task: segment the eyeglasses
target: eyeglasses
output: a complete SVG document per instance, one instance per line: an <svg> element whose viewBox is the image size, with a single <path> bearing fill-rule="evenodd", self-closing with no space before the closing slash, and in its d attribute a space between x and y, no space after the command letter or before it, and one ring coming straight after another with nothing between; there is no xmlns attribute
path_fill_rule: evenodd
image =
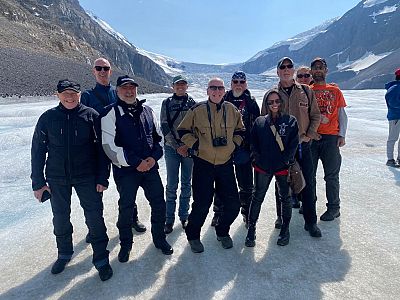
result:
<svg viewBox="0 0 400 300"><path fill-rule="evenodd" d="M277 104L281 104L281 100L279 99L275 99L277 100L268 100L267 103L269 105Z"/></svg>
<svg viewBox="0 0 400 300"><path fill-rule="evenodd" d="M323 65L315 65L310 68L313 70L324 70L327 68Z"/></svg>
<svg viewBox="0 0 400 300"><path fill-rule="evenodd" d="M236 84L241 83L239 84L244 84L247 82L244 80L232 80L233 83Z"/></svg>
<svg viewBox="0 0 400 300"><path fill-rule="evenodd" d="M279 66L279 69L282 70L287 69L285 68L292 69L293 68L293 64L286 64L288 65L283 65Z"/></svg>
<svg viewBox="0 0 400 300"><path fill-rule="evenodd" d="M94 66L95 70L100 72L101 70L108 71L110 70L110 67L108 66L95 66L95 68Z"/></svg>
<svg viewBox="0 0 400 300"><path fill-rule="evenodd" d="M225 89L225 87L223 86L209 86L208 88L213 91L221 90L219 91L221 91Z"/></svg>
<svg viewBox="0 0 400 300"><path fill-rule="evenodd" d="M305 78L310 78L311 76L312 75L307 73L305 74L298 74L296 75L298 79L299 77L300 79L304 77Z"/></svg>

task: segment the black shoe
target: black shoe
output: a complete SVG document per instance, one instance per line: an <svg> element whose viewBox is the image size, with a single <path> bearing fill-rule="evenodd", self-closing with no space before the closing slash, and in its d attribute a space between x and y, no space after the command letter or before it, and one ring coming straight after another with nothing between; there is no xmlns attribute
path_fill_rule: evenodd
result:
<svg viewBox="0 0 400 300"><path fill-rule="evenodd" d="M129 260L130 250L132 249L125 248L121 248L119 252L118 257L119 262L124 263L128 261Z"/></svg>
<svg viewBox="0 0 400 300"><path fill-rule="evenodd" d="M217 235L217 240L221 242L222 247L225 249L229 249L233 247L233 242L230 236L229 235L227 236L222 237L218 236Z"/></svg>
<svg viewBox="0 0 400 300"><path fill-rule="evenodd" d="M214 216L212 220L211 225L213 227L218 226L219 222L219 215L215 214L214 215Z"/></svg>
<svg viewBox="0 0 400 300"><path fill-rule="evenodd" d="M99 267L98 271L100 279L103 281L105 281L109 279L113 276L113 271L109 263L103 266Z"/></svg>
<svg viewBox="0 0 400 300"><path fill-rule="evenodd" d="M285 230L285 231L280 233L277 241L277 245L281 246L285 246L289 244L290 235L289 230Z"/></svg>
<svg viewBox="0 0 400 300"><path fill-rule="evenodd" d="M133 229L134 227L135 231L141 233L141 232L145 232L147 229L144 224L143 224L138 220L137 220L133 222L132 227Z"/></svg>
<svg viewBox="0 0 400 300"><path fill-rule="evenodd" d="M251 226L250 224L248 231L245 242L245 246L250 247L254 247L255 245L256 233L255 235L256 230L255 226Z"/></svg>
<svg viewBox="0 0 400 300"><path fill-rule="evenodd" d="M327 209L327 211L320 216L320 220L325 221L331 221L340 216L340 210L338 209Z"/></svg>
<svg viewBox="0 0 400 300"><path fill-rule="evenodd" d="M281 229L282 225L282 218L280 217L278 217L275 222L274 225L276 229Z"/></svg>
<svg viewBox="0 0 400 300"><path fill-rule="evenodd" d="M204 247L199 238L195 240L188 240L190 246L193 253L200 253L204 252Z"/></svg>
<svg viewBox="0 0 400 300"><path fill-rule="evenodd" d="M85 239L86 243L91 243L91 241L89 233L87 234Z"/></svg>
<svg viewBox="0 0 400 300"><path fill-rule="evenodd" d="M155 245L156 248L161 250L164 255L169 255L173 254L173 249L169 243L165 240Z"/></svg>
<svg viewBox="0 0 400 300"><path fill-rule="evenodd" d="M181 220L181 224L183 229L186 229L188 221L186 220Z"/></svg>
<svg viewBox="0 0 400 300"><path fill-rule="evenodd" d="M309 232L310 236L315 237L322 237L322 234L320 230L316 224L307 224L307 222L304 226L304 229Z"/></svg>
<svg viewBox="0 0 400 300"><path fill-rule="evenodd" d="M296 195L294 195L291 197L292 203L292 207L295 208L300 208L301 205L299 200L298 199Z"/></svg>
<svg viewBox="0 0 400 300"><path fill-rule="evenodd" d="M303 206L302 204L299 210L299 214L303 214Z"/></svg>
<svg viewBox="0 0 400 300"><path fill-rule="evenodd" d="M54 274L58 274L64 271L65 267L68 263L71 260L69 259L64 259L58 258L53 265L51 269L51 273Z"/></svg>
<svg viewBox="0 0 400 300"><path fill-rule="evenodd" d="M399 168L400 166L394 159L391 159L386 162L386 166L397 168Z"/></svg>
<svg viewBox="0 0 400 300"><path fill-rule="evenodd" d="M165 234L170 234L173 230L173 224L167 223L166 225L165 223L164 230Z"/></svg>

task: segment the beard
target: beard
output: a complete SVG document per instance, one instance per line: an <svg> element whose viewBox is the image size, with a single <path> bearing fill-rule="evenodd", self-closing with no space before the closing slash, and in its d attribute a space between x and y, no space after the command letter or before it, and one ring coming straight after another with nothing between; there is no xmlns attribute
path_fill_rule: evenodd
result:
<svg viewBox="0 0 400 300"><path fill-rule="evenodd" d="M322 74L314 74L316 75L312 75L314 76L312 77L315 82L324 82L326 78L326 76Z"/></svg>
<svg viewBox="0 0 400 300"><path fill-rule="evenodd" d="M243 93L243 91L238 92L234 90L232 90L233 96L236 97L240 97Z"/></svg>

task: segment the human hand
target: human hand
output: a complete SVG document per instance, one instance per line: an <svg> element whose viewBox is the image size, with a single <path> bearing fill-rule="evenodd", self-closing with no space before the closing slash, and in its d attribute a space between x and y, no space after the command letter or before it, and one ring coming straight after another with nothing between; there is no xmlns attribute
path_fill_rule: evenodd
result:
<svg viewBox="0 0 400 300"><path fill-rule="evenodd" d="M187 157L188 155L188 146L184 145L183 145L179 147L178 147L176 151L177 151L178 154L184 157Z"/></svg>
<svg viewBox="0 0 400 300"><path fill-rule="evenodd" d="M147 170L149 170L154 166L156 162L154 158L150 157L147 157L145 161L147 162L149 169Z"/></svg>
<svg viewBox="0 0 400 300"><path fill-rule="evenodd" d="M345 137L338 136L337 145L338 147L342 147L346 144L345 141Z"/></svg>
<svg viewBox="0 0 400 300"><path fill-rule="evenodd" d="M106 190L107 190L108 187L106 187L100 184L97 184L96 187L96 191L100 193L101 193Z"/></svg>
<svg viewBox="0 0 400 300"><path fill-rule="evenodd" d="M50 194L51 192L50 188L46 185L44 186L38 190L34 191L34 197L39 201L37 202L41 202L41 199L44 191L47 190Z"/></svg>
<svg viewBox="0 0 400 300"><path fill-rule="evenodd" d="M148 162L146 160L142 160L138 167L137 168L136 167L137 171L141 172L145 172L149 170L150 169L149 166Z"/></svg>

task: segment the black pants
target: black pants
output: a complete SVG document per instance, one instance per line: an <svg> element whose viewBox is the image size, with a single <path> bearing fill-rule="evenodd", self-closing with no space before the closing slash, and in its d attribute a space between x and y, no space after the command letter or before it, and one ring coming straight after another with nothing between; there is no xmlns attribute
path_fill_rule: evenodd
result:
<svg viewBox="0 0 400 300"><path fill-rule="evenodd" d="M92 263L98 268L108 263L109 252L107 246L109 240L106 232L106 228L103 217L103 211L102 194L96 191L96 183L90 182L75 184L69 184L63 185L49 182L49 186L51 190L51 199L50 199L53 215L53 223L59 258L70 259L73 253L73 246L72 239L73 227L70 221L72 188L74 188L80 201L80 204L84 211L85 222L89 230L91 243L93 250L93 256Z"/></svg>
<svg viewBox="0 0 400 300"><path fill-rule="evenodd" d="M119 206L119 214L117 224L119 231L120 241L121 247L131 249L133 241L132 227L134 210L138 187L142 187L145 195L151 207L151 229L153 241L156 246L161 242L165 240L165 234L163 229L165 224L166 207L164 197L164 189L157 169L154 168L147 172L141 172L133 171L127 175L119 176L114 176L116 184L120 197L118 204Z"/></svg>
<svg viewBox="0 0 400 300"><path fill-rule="evenodd" d="M241 208L241 213L243 216L247 216L249 211L249 207L253 192L254 185L253 182L253 169L250 162L239 165L235 165L235 170L236 178L239 189L239 196ZM213 210L216 214L222 214L223 210L223 205L217 193L215 194Z"/></svg>
<svg viewBox="0 0 400 300"><path fill-rule="evenodd" d="M267 191L274 174L263 174L255 171L255 185L254 194L250 205L249 218L248 217L250 226L255 225L259 217L261 206L264 200ZM286 228L288 227L291 219L292 211L292 207L291 200L289 196L289 185L287 181L287 176L275 175L276 183L277 184L278 198L281 203L281 211L280 215L282 216L283 224Z"/></svg>
<svg viewBox="0 0 400 300"><path fill-rule="evenodd" d="M202 159L194 157L193 173L192 178L193 200L191 212L188 219L188 224L186 228L187 239L190 240L200 239L200 232L207 216L211 205L213 201L213 197L215 192L220 196L220 200L224 208L219 220L218 224L215 228L217 236L228 236L230 227L239 213L240 205L239 195L238 194L232 160L222 165L214 165Z"/></svg>
<svg viewBox="0 0 400 300"><path fill-rule="evenodd" d="M327 209L339 209L340 207L339 188L340 190L339 177L340 169L342 160L339 148L337 145L338 136L334 135L322 135L321 139L313 142L311 149L312 149L312 154L314 165L314 171L313 178L315 187L316 185L316 174L318 163L319 158L322 163L324 171L324 178L326 186ZM315 200L316 198L316 191L315 193Z"/></svg>

